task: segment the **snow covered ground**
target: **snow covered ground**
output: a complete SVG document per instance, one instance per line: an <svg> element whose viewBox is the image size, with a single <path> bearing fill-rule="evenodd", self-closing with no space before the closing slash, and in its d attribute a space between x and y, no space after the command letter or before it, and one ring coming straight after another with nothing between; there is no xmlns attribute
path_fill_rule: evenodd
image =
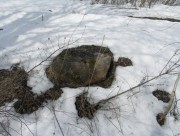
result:
<svg viewBox="0 0 180 136"><path fill-rule="evenodd" d="M106 89L99 87L89 87L89 95L94 102L115 94L126 90L138 84L146 76L155 76L159 73L176 50L180 48L180 22L171 22L163 20L155 20L131 18L127 16L143 16L180 19L180 7L173 7L158 5L150 9L145 8L139 9L131 9L113 6L99 5L91 5L85 2L76 0L43 0L39 1L35 0L0 0L0 69L8 68L13 64L18 63L28 71L46 58L53 52L60 47L64 47L52 56L52 58L62 51L63 49L83 45L101 45L109 47L114 55L116 61L120 56L130 58L134 65L131 67L118 67L116 70L116 77L111 88ZM156 120L156 115L164 110L167 105L162 102L157 100L151 93L156 89L163 89L171 93L176 76L166 76L150 83L146 86L133 90L138 93L134 95L130 92L121 96L117 99L112 101L107 107L118 107L119 110L101 110L97 112L96 117L92 120L78 117L75 107L75 97L87 88L76 88L78 89L63 88L63 95L56 101L48 103L33 114L20 116L20 121L14 117L0 117L0 121L9 124L9 133L13 136L21 135L26 136L34 135L35 136L58 136L62 135L67 136L75 136L79 135L86 136L90 135L95 136L176 136L180 135L180 117L176 122L173 116L169 114L168 115L165 125L161 127ZM44 92L54 85L46 77L44 70L51 61L47 61L35 69L30 75L28 85L32 87L32 91L36 93ZM180 99L180 86L178 84L176 98ZM0 126L0 133L4 130ZM5 105L11 106L13 103ZM63 133L61 131L59 125L61 126ZM54 115L53 108L56 110ZM14 114L13 109L9 107ZM180 107L180 100L178 106Z"/></svg>

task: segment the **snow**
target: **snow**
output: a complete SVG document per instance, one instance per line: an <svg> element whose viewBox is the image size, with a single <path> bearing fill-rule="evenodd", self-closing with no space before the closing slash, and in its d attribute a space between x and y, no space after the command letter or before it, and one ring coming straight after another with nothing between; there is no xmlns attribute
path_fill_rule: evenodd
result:
<svg viewBox="0 0 180 136"><path fill-rule="evenodd" d="M54 54L51 59L45 62L30 73L28 85L32 87L32 91L39 94L54 86L47 78L44 70L54 57L64 49L67 48L93 44L106 46L110 48L114 55L116 61L120 56L130 58L133 62L133 66L123 68L119 66L116 70L116 77L111 88L106 89L99 87L90 87L88 91L93 102L100 100L124 91L138 84L146 76L154 76L158 74L176 50L180 48L180 24L176 22L131 18L127 16L144 16L180 19L180 6L173 7L161 5L157 5L150 9L145 8L137 9L129 9L115 6L97 5L91 5L87 2L75 0L52 0L54 1L44 0L39 1L35 0L1 0L0 9L0 28L4 29L0 33L0 69L8 68L13 64L18 63L28 71L45 59L60 47L64 47ZM62 96L56 101L48 103L33 114L20 116L11 108L13 113L19 116L20 120L15 119L15 117L0 117L0 121L9 122L9 131L11 135L16 136L21 135L28 136L32 135L39 136L50 136L55 135L60 136L62 134L58 125L59 122L65 136L75 136L79 135L86 136L90 135L97 136L115 136L119 135L132 136L172 136L179 135L180 121L175 121L172 115L168 114L167 120L164 126L160 127L156 120L156 115L164 110L167 105L162 102L157 100L151 93L156 89L163 89L171 93L176 76L166 76L150 83L146 86L133 90L135 95L131 92L123 95L112 101L111 104L107 104L105 108L114 107L118 107L118 110L102 110L98 111L95 118L91 121L85 118L79 118L74 104L76 96L88 88L81 88L74 89L68 88L62 88L63 92ZM180 100L180 86L178 84L176 97ZM5 106L12 106L13 102ZM54 116L53 107L56 111ZM2 129L0 126L0 135ZM57 115L58 122L55 118Z"/></svg>

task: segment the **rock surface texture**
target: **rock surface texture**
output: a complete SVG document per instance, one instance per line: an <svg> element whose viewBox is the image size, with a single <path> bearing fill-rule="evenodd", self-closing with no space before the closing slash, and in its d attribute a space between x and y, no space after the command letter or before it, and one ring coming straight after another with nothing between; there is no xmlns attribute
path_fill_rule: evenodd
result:
<svg viewBox="0 0 180 136"><path fill-rule="evenodd" d="M105 88L110 86L114 78L115 64L113 60L113 55L109 48L100 46L96 46L92 45L93 46L86 46L85 45L78 47L74 48L70 48L62 51L53 61L49 67L46 70L47 77L56 85L63 87L70 87L74 88L79 87L93 85L97 85Z"/></svg>

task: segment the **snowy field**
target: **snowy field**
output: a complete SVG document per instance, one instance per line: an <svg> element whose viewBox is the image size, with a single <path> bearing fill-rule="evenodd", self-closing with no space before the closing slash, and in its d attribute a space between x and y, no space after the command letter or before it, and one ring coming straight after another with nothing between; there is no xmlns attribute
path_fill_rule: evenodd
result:
<svg viewBox="0 0 180 136"><path fill-rule="evenodd" d="M137 9L112 6L100 5L90 5L88 2L68 0L0 0L0 69L10 68L11 64L19 63L27 71L37 65L44 60L53 52L59 48L62 48L53 55L51 59L45 62L30 73L28 84L34 92L39 94L54 86L47 78L44 70L54 57L64 49L84 45L99 45L109 47L114 54L115 61L120 57L129 57L133 62L133 67L117 67L115 79L111 87L107 89L99 87L89 87L89 97L91 97L93 102L100 100L124 91L140 83L143 78L147 76L150 78L159 74L165 65L178 48L180 50L180 23L163 20L156 20L132 18L127 16L169 18L180 19L180 6L173 7L161 5L157 5L150 9L146 8ZM168 75L162 77L121 96L116 99L111 101L111 104L107 105L107 109L99 110L93 120L78 117L75 105L75 97L88 88L83 87L74 89L68 88L62 88L63 92L62 96L56 101L45 104L44 107L29 115L18 115L11 106L13 102L1 108L10 109L14 116L0 116L0 121L8 126L8 135L17 136L21 135L24 136L85 136L180 136L180 115L179 120L175 120L173 115L168 114L165 124L161 127L156 120L156 115L164 110L167 105L152 95L152 92L157 89L161 89L171 93L177 76L175 75ZM180 85L178 85L176 95L177 100L180 99ZM5 131L1 124L0 129L0 135L5 135ZM176 104L180 109L180 100ZM176 72L180 72L179 68Z"/></svg>

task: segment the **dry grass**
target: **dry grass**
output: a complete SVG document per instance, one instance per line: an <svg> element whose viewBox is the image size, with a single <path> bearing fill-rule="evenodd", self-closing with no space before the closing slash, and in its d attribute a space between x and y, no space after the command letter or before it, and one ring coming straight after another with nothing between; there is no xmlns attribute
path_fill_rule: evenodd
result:
<svg viewBox="0 0 180 136"><path fill-rule="evenodd" d="M149 8L154 5L157 4L161 4L173 6L173 5L177 6L176 5L180 4L178 1L179 0L92 0L92 4L99 4L97 3L104 4L117 5L121 5L130 4L135 7L149 7Z"/></svg>

